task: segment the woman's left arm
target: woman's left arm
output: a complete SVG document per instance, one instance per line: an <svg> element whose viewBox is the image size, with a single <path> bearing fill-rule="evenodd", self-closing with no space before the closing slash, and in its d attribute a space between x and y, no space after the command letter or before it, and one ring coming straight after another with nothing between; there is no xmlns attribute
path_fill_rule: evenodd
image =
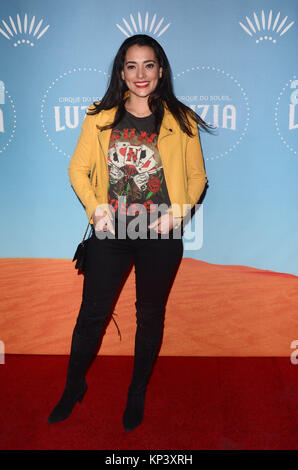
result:
<svg viewBox="0 0 298 470"><path fill-rule="evenodd" d="M191 207L193 207L198 201L204 189L207 182L207 176L205 170L201 146L199 134L196 123L192 125L192 130L194 135L193 137L187 136L186 149L186 162L187 182L188 186L187 191L189 196Z"/></svg>

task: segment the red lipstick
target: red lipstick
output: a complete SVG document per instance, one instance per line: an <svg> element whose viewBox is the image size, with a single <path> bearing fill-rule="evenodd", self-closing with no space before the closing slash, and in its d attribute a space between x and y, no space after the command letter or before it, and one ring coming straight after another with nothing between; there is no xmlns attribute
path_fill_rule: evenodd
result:
<svg viewBox="0 0 298 470"><path fill-rule="evenodd" d="M149 86L149 82L143 81L145 82L135 82L135 86L139 88L144 88L148 86Z"/></svg>

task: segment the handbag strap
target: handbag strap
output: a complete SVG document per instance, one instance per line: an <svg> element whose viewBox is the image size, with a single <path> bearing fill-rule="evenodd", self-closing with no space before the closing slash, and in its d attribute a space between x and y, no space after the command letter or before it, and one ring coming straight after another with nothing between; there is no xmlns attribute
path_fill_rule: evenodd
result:
<svg viewBox="0 0 298 470"><path fill-rule="evenodd" d="M90 225L90 222L89 222L86 229L81 243L83 243L84 242Z"/></svg>
<svg viewBox="0 0 298 470"><path fill-rule="evenodd" d="M85 231L82 241L82 243L84 242L90 225L91 216L88 222L88 224ZM95 173L96 165L93 168L92 172L91 172L90 176L91 186L93 181L93 177Z"/></svg>

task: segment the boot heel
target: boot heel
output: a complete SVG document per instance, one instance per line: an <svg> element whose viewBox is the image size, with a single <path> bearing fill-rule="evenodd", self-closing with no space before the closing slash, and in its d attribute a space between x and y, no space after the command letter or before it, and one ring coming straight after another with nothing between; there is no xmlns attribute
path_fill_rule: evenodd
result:
<svg viewBox="0 0 298 470"><path fill-rule="evenodd" d="M85 383L82 390L75 396L71 391L66 388L64 391L60 400L51 413L48 419L48 423L56 423L64 420L69 417L74 407L77 402L82 402L84 396L87 389L87 384Z"/></svg>

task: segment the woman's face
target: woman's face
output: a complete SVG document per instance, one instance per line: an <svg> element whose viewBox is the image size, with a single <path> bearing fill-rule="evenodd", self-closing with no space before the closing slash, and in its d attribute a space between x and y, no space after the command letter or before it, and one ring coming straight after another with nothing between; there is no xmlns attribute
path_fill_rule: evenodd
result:
<svg viewBox="0 0 298 470"><path fill-rule="evenodd" d="M150 94L154 91L162 74L162 69L159 65L153 49L148 46L143 46L135 45L130 47L127 51L124 63L124 67L121 73L122 79L125 81L130 93L139 97L148 98Z"/></svg>

